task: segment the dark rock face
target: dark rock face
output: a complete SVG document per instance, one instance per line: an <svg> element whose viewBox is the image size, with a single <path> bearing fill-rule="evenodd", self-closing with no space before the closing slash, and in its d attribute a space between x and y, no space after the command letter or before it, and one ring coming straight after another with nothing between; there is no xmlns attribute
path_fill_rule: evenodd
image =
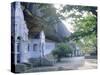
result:
<svg viewBox="0 0 100 75"><path fill-rule="evenodd" d="M60 20L60 19L56 17L56 21L53 25L52 23L55 19L55 17L53 16L48 15L50 14L46 14L48 11L52 13L53 10L54 12L53 11L54 16L56 13L56 9L53 7L52 6L52 4L44 4L30 3L22 3L23 13L24 11L24 17L26 21L28 29L29 29L29 37L32 37L37 34L42 30L44 30L45 35L47 39L53 40L58 42L62 41L65 36L69 36L71 34L68 30ZM51 10L47 10L45 14L42 9L44 9L44 5L46 7L51 7L51 8L47 8Z"/></svg>

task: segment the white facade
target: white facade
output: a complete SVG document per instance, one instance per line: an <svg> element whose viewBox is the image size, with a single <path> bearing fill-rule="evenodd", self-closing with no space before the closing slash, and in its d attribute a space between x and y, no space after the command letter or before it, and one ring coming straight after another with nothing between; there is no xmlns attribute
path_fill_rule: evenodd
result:
<svg viewBox="0 0 100 75"><path fill-rule="evenodd" d="M30 40L29 41L29 47L28 58L39 58L40 56L40 47L39 49L40 45L40 40L38 39L32 39Z"/></svg>
<svg viewBox="0 0 100 75"><path fill-rule="evenodd" d="M54 51L55 47L55 42L46 42L46 49L44 51L45 55L47 55L52 52L53 49Z"/></svg>
<svg viewBox="0 0 100 75"><path fill-rule="evenodd" d="M24 19L23 10L22 12L21 6L19 2L16 2L15 7L15 64L24 62L28 62L27 60L27 56L28 48L27 50L28 46L28 30L25 22Z"/></svg>
<svg viewBox="0 0 100 75"><path fill-rule="evenodd" d="M30 46L29 51L29 58L40 58L41 57L42 58L46 56L48 54L52 52L52 49L53 51L55 47L55 43L53 42L49 42L45 41L45 35L43 31L41 31L39 36L41 37L38 39L33 39L29 40L30 42L29 41Z"/></svg>
<svg viewBox="0 0 100 75"><path fill-rule="evenodd" d="M15 22L14 20L12 24L13 26L14 29L15 27L15 31L14 35L12 30L12 35L13 35L15 40L14 47L14 57L15 61L14 59L14 64L23 63L27 63L30 58L38 58L42 57L41 58L45 57L45 55L49 54L55 47L55 46L54 42L50 42L50 43L45 41L45 36L44 31L41 31L39 34L39 38L28 38L28 29L26 24L24 18L23 12L21 8L20 2L16 2L15 5L14 13L12 17L13 17L12 20L14 17Z"/></svg>
<svg viewBox="0 0 100 75"><path fill-rule="evenodd" d="M55 47L55 43L53 42L48 42L44 40L46 39L30 39L29 42L29 49L28 58L40 58L41 57L42 58L51 53L52 51L52 49L53 51ZM44 34L43 36L45 36Z"/></svg>

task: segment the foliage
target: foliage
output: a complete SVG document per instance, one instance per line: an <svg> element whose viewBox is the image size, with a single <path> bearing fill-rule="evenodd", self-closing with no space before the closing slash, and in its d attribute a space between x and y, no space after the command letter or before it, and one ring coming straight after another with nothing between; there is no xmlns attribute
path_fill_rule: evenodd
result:
<svg viewBox="0 0 100 75"><path fill-rule="evenodd" d="M68 12L69 12L73 10L77 10L77 12L83 13L83 11L87 11L90 12L96 16L97 16L97 10L96 12L97 8L97 7L88 6L84 6L72 5L74 6L69 5L65 5L61 11L61 12L65 12L63 13Z"/></svg>
<svg viewBox="0 0 100 75"><path fill-rule="evenodd" d="M58 44L56 48L54 48L56 49L52 51L53 56L56 58L57 58L58 61L61 61L61 58L64 57L65 57L72 53L72 48L69 48L71 47L67 44L65 43L62 43Z"/></svg>
<svg viewBox="0 0 100 75"><path fill-rule="evenodd" d="M75 32L69 37L65 37L65 38L64 42L65 40L69 41L71 40L75 41L78 46L80 46L81 50L85 51L87 53L93 53L91 52L97 53L97 7L82 6L71 6L69 5L67 6L68 5L64 6L62 10L61 11L65 13L65 12L67 13L73 11L73 12L68 15L67 18L71 18L74 20L70 23L74 26L74 30ZM84 13L86 13L88 14L84 16Z"/></svg>
<svg viewBox="0 0 100 75"><path fill-rule="evenodd" d="M86 36L93 35L93 33L96 37L97 31L97 27L96 23L97 25L96 17L92 15L88 14L90 15L85 16L87 17L83 17L83 18L78 20L76 19L74 23L74 30L75 30L74 34L72 34L70 39L72 39L74 36L74 40L75 38L76 40L82 38Z"/></svg>
<svg viewBox="0 0 100 75"><path fill-rule="evenodd" d="M80 48L83 49L86 53L90 53L90 52L98 50L97 49L97 25L96 16L92 15L93 14L89 14L87 15L81 19L77 20L76 19L74 25L75 23L75 32L71 35L69 39L71 40L72 39L77 42L78 45L82 47Z"/></svg>

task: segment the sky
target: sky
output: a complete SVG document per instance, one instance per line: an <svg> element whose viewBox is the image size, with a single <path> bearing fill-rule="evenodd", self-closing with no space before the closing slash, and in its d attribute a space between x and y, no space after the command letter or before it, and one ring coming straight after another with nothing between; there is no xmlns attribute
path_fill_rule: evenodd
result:
<svg viewBox="0 0 100 75"><path fill-rule="evenodd" d="M71 19L67 19L65 20L61 20L64 24L67 29L72 33L74 32L74 30L73 26L69 23L73 20ZM57 12L59 12L60 9L61 11L62 8L60 4L54 4L54 6L57 10L58 8ZM64 13L63 15L65 15ZM64 5L63 4L63 6L64 6Z"/></svg>

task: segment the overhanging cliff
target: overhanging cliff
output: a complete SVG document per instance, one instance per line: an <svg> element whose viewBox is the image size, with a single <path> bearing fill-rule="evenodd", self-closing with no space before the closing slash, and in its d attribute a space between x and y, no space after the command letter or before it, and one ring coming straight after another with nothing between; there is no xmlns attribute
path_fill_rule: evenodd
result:
<svg viewBox="0 0 100 75"><path fill-rule="evenodd" d="M46 38L51 40L59 42L60 41L62 41L65 36L69 36L70 34L70 33L66 27L64 25L59 18L58 19L56 15L56 20L58 22L53 23L53 22L55 19L54 20L56 13L56 9L52 7L53 8L49 8L49 7L53 5L47 4L40 4L34 3L36 4L32 3L22 3L22 8L24 13L24 17L28 28L29 30L29 37L31 37L31 38L41 31L41 30L45 30L44 31ZM50 12L51 10L51 14L53 10L54 12L53 11L54 16L51 15L51 17L48 13L48 15L45 13L42 12L44 10L40 11L42 8L43 10L43 6L46 7L44 6L48 6L48 7L46 10ZM45 14L47 15L46 17L45 18ZM48 10L50 9L50 11Z"/></svg>

